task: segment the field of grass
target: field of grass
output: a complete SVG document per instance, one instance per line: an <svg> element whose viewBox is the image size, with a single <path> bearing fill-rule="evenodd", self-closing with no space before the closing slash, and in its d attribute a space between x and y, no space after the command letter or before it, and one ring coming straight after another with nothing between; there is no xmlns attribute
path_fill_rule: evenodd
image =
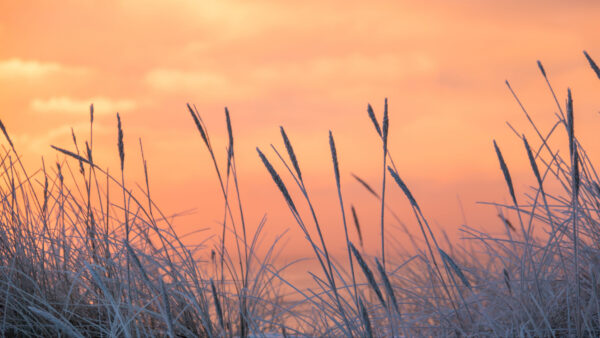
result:
<svg viewBox="0 0 600 338"><path fill-rule="evenodd" d="M263 222L255 233L247 232L243 204L239 194L234 142L230 113L225 110L229 142L226 154L216 154L200 114L192 104L187 108L212 161L225 203L221 236L213 243L201 243L210 250L210 260L199 254L199 246L184 245L169 220L153 202L147 175L141 194L134 194L124 176L123 126L118 115L118 149L121 162L120 173L110 174L93 160L93 106L90 110L90 137L84 144L74 139L70 148L53 147L65 156L61 163L45 164L32 174L26 170L5 126L0 122L5 141L0 160L0 335L5 336L178 336L182 337L261 336L342 336L370 337L397 336L600 336L600 180L582 145L578 143L571 91L567 91L565 104L561 104L541 63L537 64L556 102L556 124L548 131L539 130L509 85L508 86L536 133L531 141L516 131L538 184L525 194L515 191L509 169L498 144L493 143L511 201L510 205L496 204L507 229L501 238L467 227L461 230L474 244L469 248L442 246L408 187L400 176L387 147L389 125L387 99L381 120L369 105L368 116L381 140L381 183L374 187L356 177L367 193L380 200L381 257L370 256L348 238L362 232L353 207L347 209L341 189L335 138L329 134L332 163L323 164L333 167L347 246L345 256L332 258L292 144L283 127L280 132L286 149L257 149L257 153L308 242L320 269L311 273L312 283L308 288L298 286L281 272L290 267L275 264L280 249L276 240L258 254ZM393 208L385 201L388 189L401 189L411 206L420 231L414 235L424 242L409 256L391 251L385 245L385 236L398 236L385 227L393 222ZM549 141L560 127L567 130L569 149L563 154L552 148ZM590 56L583 52L593 71L600 79L600 71ZM226 156L225 168L218 166L217 156ZM290 190L300 191L301 199L292 200ZM299 204L308 206L309 214L301 214ZM550 185L560 186L559 194L546 188Z"/></svg>

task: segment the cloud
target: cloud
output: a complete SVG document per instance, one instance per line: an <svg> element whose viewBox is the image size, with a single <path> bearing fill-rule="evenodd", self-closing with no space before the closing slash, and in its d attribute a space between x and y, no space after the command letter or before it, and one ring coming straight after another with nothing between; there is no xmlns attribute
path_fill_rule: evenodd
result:
<svg viewBox="0 0 600 338"><path fill-rule="evenodd" d="M29 148L30 151L40 154L55 153L54 151L50 150L50 144L59 145L61 141L71 141L71 134L74 130L76 134L79 130L89 131L89 122L83 122L72 125L62 125L41 133L30 133L18 134L14 137L17 143ZM94 135L103 134L109 132L111 129L99 123L94 123ZM69 142L67 148L73 144ZM82 141L78 136L78 142Z"/></svg>
<svg viewBox="0 0 600 338"><path fill-rule="evenodd" d="M123 112L132 110L136 108L137 104L134 100L128 99L113 99L102 97L98 97L87 99L75 99L68 97L54 97L47 99L33 99L30 104L30 108L34 111L42 113L53 113L76 114L88 114L89 110L90 104L94 103L94 114L113 114L117 112Z"/></svg>
<svg viewBox="0 0 600 338"><path fill-rule="evenodd" d="M78 68L66 67L58 63L50 62L44 62L33 60L24 60L17 58L11 58L13 59L3 60L0 61L0 78L38 78L53 74L56 74L62 72L80 72L85 70Z"/></svg>
<svg viewBox="0 0 600 338"><path fill-rule="evenodd" d="M154 89L167 92L189 91L196 92L202 92L206 94L222 94L231 91L232 85L226 77L220 74L212 72L190 71L185 71L173 69L155 69L148 72L145 77L145 81Z"/></svg>

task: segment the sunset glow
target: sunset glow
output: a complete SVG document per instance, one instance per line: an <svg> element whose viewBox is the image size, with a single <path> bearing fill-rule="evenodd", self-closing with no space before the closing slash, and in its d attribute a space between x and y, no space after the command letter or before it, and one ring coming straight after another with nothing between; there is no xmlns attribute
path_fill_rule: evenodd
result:
<svg viewBox="0 0 600 338"><path fill-rule="evenodd" d="M174 220L175 227L181 234L208 227L206 234L219 235L223 214L223 200L212 164L185 104L195 104L209 130L220 166L225 166L227 138L224 107L231 112L241 196L249 226L254 229L267 213L266 231L271 237L289 229L285 256L302 257L306 245L284 201L255 152L258 145L274 162L285 180L293 181L270 148L270 144L284 150L278 127L283 125L292 140L320 218L328 229L326 236L334 248L343 231L328 143L328 130L332 130L338 149L345 203L354 205L365 228L366 251L377 254L379 235L379 204L351 177L351 172L374 184L381 180L381 144L365 111L369 102L381 119L384 98L388 97L390 113L390 151L400 172L434 226L454 234L462 223L494 230L501 227L494 208L475 204L479 201L505 202L509 199L492 145L493 138L500 144L515 178L516 189L523 193L533 180L521 141L504 122L508 121L522 133L533 132L503 81L509 80L534 119L546 131L555 119L556 107L535 62L541 59L563 105L568 87L572 88L578 122L577 132L593 161L600 152L597 133L600 123L599 84L582 54L583 49L600 59L600 3L593 1L438 1L431 2L279 1L2 1L0 9L0 115L25 163L33 169L61 158L49 145L72 149L71 127L81 142L89 138L89 104L95 104L94 141L95 161L118 172L116 112L123 117L126 153L126 173L132 189L144 179L139 143L141 137L148 162L153 199L167 215L195 209L191 214ZM417 230L408 204L399 188L389 185L389 202L403 222ZM403 243L400 229L395 237Z"/></svg>

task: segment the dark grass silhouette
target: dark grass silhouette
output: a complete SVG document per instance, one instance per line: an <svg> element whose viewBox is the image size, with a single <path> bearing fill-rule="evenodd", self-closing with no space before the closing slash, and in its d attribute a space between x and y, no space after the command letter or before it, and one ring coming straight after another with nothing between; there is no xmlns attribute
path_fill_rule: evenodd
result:
<svg viewBox="0 0 600 338"><path fill-rule="evenodd" d="M362 250L362 236L355 205L350 208L357 234L350 233L341 181L344 159L337 151L332 133L328 134L333 170L344 229L348 261L333 259L323 236L323 231L301 170L301 161L283 127L281 133L288 160L273 146L271 156L257 148L258 155L279 190L321 269L310 273L314 283L305 290L283 276L287 266L274 267L279 250L277 239L264 250L258 250L262 231L267 231L263 220L254 234L248 233L238 183L232 122L228 109L224 110L228 137L225 171L219 164L206 126L194 105L186 106L214 165L224 202L221 235L194 246L184 245L169 220L151 199L147 164L140 141L146 185L137 190L129 189L124 173L131 164L125 161L123 135L126 126L117 114L117 149L120 161L120 177L115 178L93 160L93 105L90 109L90 135L83 152L74 136L72 146L53 146L66 160L29 174L4 124L0 123L6 142L0 157L0 333L4 336L209 336L469 336L598 336L600 332L600 247L600 182L591 161L577 139L573 93L568 89L564 108L560 103L543 66L537 63L560 112L553 127L547 133L539 130L507 81L507 86L535 130L535 142L514 131L522 141L537 184L523 196L515 187L499 144L492 142L512 203L507 205L493 203L506 227L506 236L496 237L466 226L461 231L474 243L470 248L440 243L417 201L396 167L388 147L388 129L393 120L386 102L381 124L370 105L366 111L383 146L381 191L353 174L365 191L382 203L379 221L382 240L378 258ZM422 245L409 233L415 249L411 254L390 251L384 240L397 235L386 226L386 213L401 223L385 199L385 189L400 189L405 195L419 226ZM549 139L564 126L569 142L568 160L549 146ZM593 71L600 78L599 69L589 53L583 52ZM558 183L563 190L552 194L546 187L551 183ZM310 213L304 216L296 206L306 204ZM539 237L532 228L543 226L545 234ZM296 201L289 192L296 189L302 193ZM349 239L358 236L360 247ZM509 215L517 218L517 223L510 222Z"/></svg>

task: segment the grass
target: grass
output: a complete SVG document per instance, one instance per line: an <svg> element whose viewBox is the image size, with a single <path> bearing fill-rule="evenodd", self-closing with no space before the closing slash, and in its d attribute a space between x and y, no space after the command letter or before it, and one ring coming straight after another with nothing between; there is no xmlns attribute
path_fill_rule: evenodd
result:
<svg viewBox="0 0 600 338"><path fill-rule="evenodd" d="M118 148L121 177L116 178L93 159L93 105L90 109L90 135L83 152L74 136L72 146L52 146L66 157L60 162L29 174L4 124L0 123L6 142L0 157L0 332L4 336L209 336L503 336L600 336L600 180L587 154L577 138L572 92L568 89L565 107L561 106L544 67L537 63L560 112L553 127L547 133L539 130L507 81L507 86L535 131L535 143L514 130L521 140L537 184L522 196L516 189L498 143L492 142L512 203L506 205L493 203L506 227L506 236L496 236L465 226L461 229L472 246L442 244L429 224L416 199L401 176L388 149L389 116L386 102L381 124L370 105L366 111L383 146L381 192L357 176L353 176L381 205L380 224L381 246L378 257L363 251L359 220L354 206L349 207L360 242L358 248L350 239L340 177L344 160L338 156L332 132L329 136L333 170L344 229L348 261L333 259L328 247L290 138L282 126L281 133L287 159L272 145L272 159L257 147L257 154L277 186L321 269L310 273L312 284L306 289L285 278L284 270L291 265L276 267L280 237L259 251L266 225L263 219L255 233L248 233L238 183L232 122L228 109L224 110L228 136L225 168L220 168L204 121L193 104L186 106L214 165L224 203L221 236L194 246L184 245L169 220L152 201L147 166L140 141L146 184L135 193L125 181L126 164L123 140L124 125L117 114ZM408 200L420 229L421 241L408 231L406 235L415 244L413 253L387 251L385 241L404 234L390 233L386 213L399 222L385 198L385 189L400 189ZM549 140L564 126L569 140L568 160L550 147ZM583 52L594 73L600 78L600 72L590 54ZM301 215L299 205L308 205L309 215ZM562 188L554 194L548 186L557 184ZM293 200L291 190L299 190L299 200ZM515 214L518 222L515 226L507 216Z"/></svg>

